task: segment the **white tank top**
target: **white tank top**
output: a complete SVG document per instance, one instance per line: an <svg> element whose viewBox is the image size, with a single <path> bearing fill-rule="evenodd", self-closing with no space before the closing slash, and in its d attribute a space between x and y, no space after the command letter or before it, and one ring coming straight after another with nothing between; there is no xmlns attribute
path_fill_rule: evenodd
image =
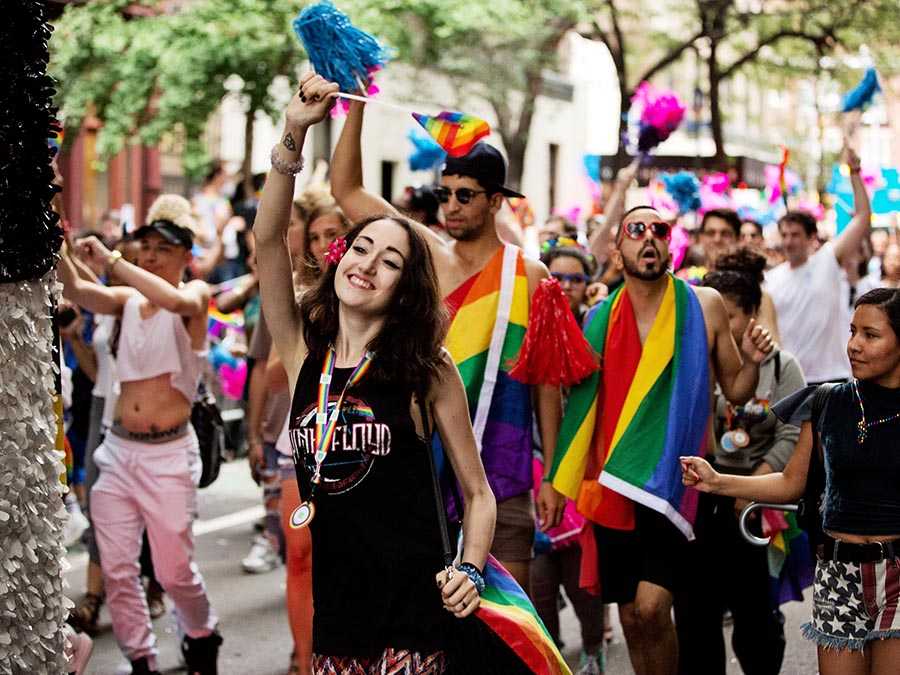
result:
<svg viewBox="0 0 900 675"><path fill-rule="evenodd" d="M148 379L170 372L172 387L182 393L189 402L193 402L196 396L205 350L196 351L191 348L191 340L181 316L160 308L148 318L142 319L140 315L140 306L145 299L136 293L128 299L123 310L118 352L116 363L120 383Z"/></svg>

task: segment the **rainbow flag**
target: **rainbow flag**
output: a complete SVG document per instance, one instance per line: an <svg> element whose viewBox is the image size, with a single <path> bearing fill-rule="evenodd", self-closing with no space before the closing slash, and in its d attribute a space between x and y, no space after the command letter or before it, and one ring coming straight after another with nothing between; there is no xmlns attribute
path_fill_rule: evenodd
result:
<svg viewBox="0 0 900 675"><path fill-rule="evenodd" d="M490 127L485 120L464 113L443 111L435 116L431 116L413 112L412 116L445 151L452 157L461 157L469 153L474 145L482 138L491 133Z"/></svg>
<svg viewBox="0 0 900 675"><path fill-rule="evenodd" d="M532 672L538 675L548 675L571 674L570 670L528 597L512 576L493 556L489 556L484 568L485 589L481 597L481 604L475 615L482 621L515 653Z"/></svg>
<svg viewBox="0 0 900 675"><path fill-rule="evenodd" d="M812 585L814 578L815 562L812 558L808 536L799 526L794 513L771 509L762 509L763 535L771 537L767 552L773 607L790 601L799 601L803 599L803 590Z"/></svg>
<svg viewBox="0 0 900 675"><path fill-rule="evenodd" d="M616 529L634 528L633 501L664 514L691 540L698 493L684 490L678 456L701 452L710 412L708 352L705 323L699 302L687 283L670 275L665 295L650 331L642 345L629 295L621 287L588 315L584 330L586 339L603 358L602 372L594 374L571 390L550 474L555 488L576 501L580 512L594 522Z"/></svg>
<svg viewBox="0 0 900 675"><path fill-rule="evenodd" d="M524 340L529 314L528 284L522 251L516 247L508 245L500 248L483 269L445 298L452 319L445 345L457 366L465 386L476 439L490 484L498 501L526 492L531 489L532 411L530 387L509 377L509 372ZM455 514L452 497L448 495L451 519ZM437 458L440 463L442 447L436 442Z"/></svg>

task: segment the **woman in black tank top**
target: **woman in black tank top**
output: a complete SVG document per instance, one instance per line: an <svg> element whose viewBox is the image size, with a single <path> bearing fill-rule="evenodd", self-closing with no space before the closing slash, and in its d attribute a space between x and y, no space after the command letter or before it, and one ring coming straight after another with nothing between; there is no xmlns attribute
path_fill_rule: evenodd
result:
<svg viewBox="0 0 900 675"><path fill-rule="evenodd" d="M328 270L297 306L293 296L290 261L282 242L306 129L326 116L338 87L309 74L288 108L285 135L273 152L273 171L269 173L255 227L262 297L274 344L284 363L292 388L290 434L303 502L292 518L294 525L309 527L313 541L313 672L353 672L442 673L445 667L444 642L449 622L472 614L478 606L482 572L493 535L495 504L476 448L461 377L442 347L446 321L428 246L408 220L392 216L377 217L359 224L330 250ZM463 490L466 507L463 529L466 543L458 573L446 577L428 459L429 444L422 436L417 402L423 398Z"/></svg>

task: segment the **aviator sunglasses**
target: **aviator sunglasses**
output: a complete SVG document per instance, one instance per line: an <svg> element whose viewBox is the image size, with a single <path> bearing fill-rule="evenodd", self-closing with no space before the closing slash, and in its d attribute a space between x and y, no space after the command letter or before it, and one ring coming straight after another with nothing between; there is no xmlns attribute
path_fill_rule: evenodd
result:
<svg viewBox="0 0 900 675"><path fill-rule="evenodd" d="M469 203L477 194L487 194L486 190L475 190L465 187L454 190L444 187L437 187L433 189L433 193L439 202L443 204L448 203L451 195L454 195L456 199L460 204L465 205Z"/></svg>
<svg viewBox="0 0 900 675"><path fill-rule="evenodd" d="M569 282L568 283L586 283L591 280L588 275L581 273L574 273L570 274L564 273L553 273L550 275L561 283Z"/></svg>
<svg viewBox="0 0 900 675"><path fill-rule="evenodd" d="M647 230L650 230L654 238L662 240L669 240L671 233L671 228L670 224L663 222L656 222L646 223L638 221L632 221L624 226L624 232L631 240L639 240L643 238Z"/></svg>

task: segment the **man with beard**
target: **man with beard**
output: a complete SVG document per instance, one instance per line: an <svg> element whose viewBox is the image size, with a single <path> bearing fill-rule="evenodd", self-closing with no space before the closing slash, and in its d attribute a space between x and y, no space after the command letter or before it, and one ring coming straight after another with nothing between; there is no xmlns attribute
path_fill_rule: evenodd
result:
<svg viewBox="0 0 900 675"><path fill-rule="evenodd" d="M577 501L579 511L594 522L603 602L619 604L620 617L636 675L674 675L678 661L678 643L671 617L674 589L696 576L685 564L698 495L681 486L679 455L703 453L711 411L711 394L716 381L728 400L741 405L755 393L760 363L773 346L767 331L751 322L744 334L739 351L731 332L725 305L715 289L691 286L668 273L670 226L653 207L641 206L624 213L612 262L624 273L624 285L589 313L584 325L585 336L602 358L602 370L571 389L550 476L556 489Z"/></svg>
<svg viewBox="0 0 900 675"><path fill-rule="evenodd" d="M448 159L443 169L440 186L435 188L449 241L445 241L423 225L419 230L429 243L440 287L452 319L445 344L459 369L466 386L469 406L487 475L497 501L497 522L492 553L527 591L534 536L534 504L531 497L532 421L536 411L546 467L552 466L552 455L561 415L561 395L558 387L523 385L508 376L511 362L519 351L528 323L530 299L541 280L550 275L542 263L525 258L520 250L499 239L494 221L506 197L523 197L505 185L507 164L497 149L481 141L464 157ZM389 203L363 189L361 139L364 105L352 103L332 160L331 191L345 214L354 222L376 215L397 213ZM536 498L541 529L547 530L560 522L565 501L545 480Z"/></svg>

